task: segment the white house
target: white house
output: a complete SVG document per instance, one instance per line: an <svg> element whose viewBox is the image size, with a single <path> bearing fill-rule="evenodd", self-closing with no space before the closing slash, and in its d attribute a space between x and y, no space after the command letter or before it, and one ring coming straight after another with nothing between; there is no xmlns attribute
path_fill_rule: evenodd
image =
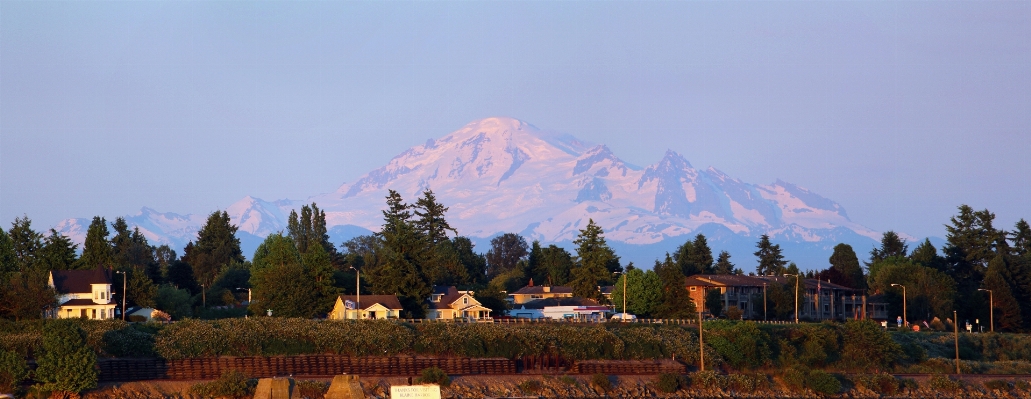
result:
<svg viewBox="0 0 1031 399"><path fill-rule="evenodd" d="M396 295L361 295L360 303L356 295L344 295L338 297L333 309L330 313L328 318L333 320L354 319L394 319L399 318L400 314L403 309Z"/></svg>
<svg viewBox="0 0 1031 399"><path fill-rule="evenodd" d="M49 284L57 291L59 307L53 312L52 317L63 318L114 319L116 305L111 299L112 274L110 270L99 267L92 270L54 270L49 273Z"/></svg>
<svg viewBox="0 0 1031 399"><path fill-rule="evenodd" d="M429 308L426 319L442 319L446 320L461 319L466 319L485 320L490 319L490 309L485 307L478 301L474 297L474 292L470 291L460 291L455 287L436 286L429 300Z"/></svg>

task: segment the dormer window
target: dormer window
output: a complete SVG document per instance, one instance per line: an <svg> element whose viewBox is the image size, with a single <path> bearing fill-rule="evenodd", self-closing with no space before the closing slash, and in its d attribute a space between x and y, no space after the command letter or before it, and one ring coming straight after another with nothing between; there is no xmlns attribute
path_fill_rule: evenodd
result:
<svg viewBox="0 0 1031 399"><path fill-rule="evenodd" d="M101 292L100 295L100 299L102 299L102 300L106 299L106 294L105 292Z"/></svg>
<svg viewBox="0 0 1031 399"><path fill-rule="evenodd" d="M432 294L431 297L431 301L434 302L439 302L442 296L441 294Z"/></svg>

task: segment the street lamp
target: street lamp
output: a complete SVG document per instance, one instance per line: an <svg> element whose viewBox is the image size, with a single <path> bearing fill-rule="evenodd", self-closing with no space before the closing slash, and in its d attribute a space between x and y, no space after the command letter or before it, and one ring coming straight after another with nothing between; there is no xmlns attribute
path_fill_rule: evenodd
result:
<svg viewBox="0 0 1031 399"><path fill-rule="evenodd" d="M624 272L613 272L613 274L622 274L624 282L623 283L622 300L623 302L621 318L621 322L625 322L627 313L626 305L627 291L627 283L628 275Z"/></svg>
<svg viewBox="0 0 1031 399"><path fill-rule="evenodd" d="M906 307L906 289L904 285L892 283L891 286L895 286L902 287L903 291L903 319L904 325L908 327L908 319Z"/></svg>
<svg viewBox="0 0 1031 399"><path fill-rule="evenodd" d="M356 268L354 266L350 266L350 269L355 270L356 274L356 292L357 298L356 296L357 301L356 308L356 319L360 319L361 306L360 301L360 271Z"/></svg>
<svg viewBox="0 0 1031 399"><path fill-rule="evenodd" d="M994 332L994 306L993 291L988 289L978 289L978 291L985 291L989 292L990 296L990 314L991 332Z"/></svg>
<svg viewBox="0 0 1031 399"><path fill-rule="evenodd" d="M799 284L800 276L797 274L784 274L785 277L792 276L796 278L795 297L795 321L796 325L799 321L798 314L798 296Z"/></svg>
<svg viewBox="0 0 1031 399"><path fill-rule="evenodd" d="M115 271L115 273L119 273L123 275L123 287L122 298L123 300L121 312L122 320L125 321L126 305L126 284L127 276L124 271Z"/></svg>
<svg viewBox="0 0 1031 399"><path fill-rule="evenodd" d="M251 288L244 288L238 287L235 289L240 290L247 290L248 294L248 301L247 299L248 306L250 306L251 300ZM249 318L248 316L250 315L246 314L245 313L245 318Z"/></svg>

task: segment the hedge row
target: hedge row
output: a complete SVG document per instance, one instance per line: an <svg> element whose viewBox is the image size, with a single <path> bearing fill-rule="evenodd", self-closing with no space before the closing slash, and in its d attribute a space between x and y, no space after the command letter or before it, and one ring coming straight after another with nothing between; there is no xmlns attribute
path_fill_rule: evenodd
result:
<svg viewBox="0 0 1031 399"><path fill-rule="evenodd" d="M690 364L698 361L697 329L678 326L612 323L594 324L543 323L539 324L445 323L409 324L383 320L335 321L257 317L248 319L188 320L166 325L86 320L78 321L87 335L87 344L101 357L160 357L171 359L225 356L261 356L330 353L357 356L406 354L517 358L527 356L557 355L570 360L676 358ZM800 366L855 372L876 372L897 369L938 371L953 354L951 336L940 333L886 332L873 322L861 322L779 325L718 321L705 323L706 362L710 367L724 364L736 370ZM1013 334L961 334L961 355L972 372L1005 369L1022 370L1031 368L1031 337ZM0 321L0 348L30 357L42 345L40 322L17 323Z"/></svg>

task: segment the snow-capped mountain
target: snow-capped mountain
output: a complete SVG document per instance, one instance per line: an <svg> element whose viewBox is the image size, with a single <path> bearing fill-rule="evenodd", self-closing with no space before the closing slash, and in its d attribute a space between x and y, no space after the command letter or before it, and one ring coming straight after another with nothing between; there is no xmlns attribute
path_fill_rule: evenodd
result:
<svg viewBox="0 0 1031 399"><path fill-rule="evenodd" d="M327 212L327 223L339 238L379 229L388 188L398 191L407 202L414 202L425 189L432 189L440 202L449 207L448 220L463 235L478 238L481 243L498 233L513 232L544 242L570 243L591 218L605 230L607 239L623 252L635 252L634 247L652 252L645 259L653 259L700 232L706 234L715 250L729 249L742 263L759 235L768 234L787 249L798 248L797 260L809 256L803 249L824 260L817 267L823 267L830 249L840 241L872 246L880 234L851 221L842 206L806 189L779 180L767 186L745 183L713 168L696 169L677 152L669 151L656 164L643 168L625 163L604 145L593 145L569 136L541 130L512 118L489 118L475 121L450 134L406 150L381 167L334 191L299 201L284 200L273 202L247 197L226 208L247 247L256 247L262 236L285 229L288 212L312 201ZM138 225L151 241L183 247L203 224L207 215L179 215L143 209L140 214L126 218L129 225ZM69 219L57 228L80 243L90 220Z"/></svg>

